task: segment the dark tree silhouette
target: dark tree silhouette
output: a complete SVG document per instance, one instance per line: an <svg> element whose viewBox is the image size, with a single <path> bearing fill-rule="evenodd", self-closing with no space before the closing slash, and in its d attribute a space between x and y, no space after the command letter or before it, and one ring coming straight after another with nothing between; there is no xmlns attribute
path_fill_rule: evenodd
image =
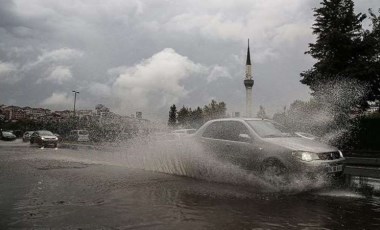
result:
<svg viewBox="0 0 380 230"><path fill-rule="evenodd" d="M314 33L317 37L316 42L308 45L310 49L305 53L310 55L318 61L310 69L300 74L302 78L301 82L309 86L313 91L317 99L320 88L327 84L333 84L348 80L358 85L366 86L368 90L367 89L361 100L357 103L356 107L365 108L367 105L367 101L373 101L380 98L379 90L380 84L380 80L379 76L380 72L380 51L379 47L380 39L379 17L374 14L371 10L369 11L372 23L372 30L363 30L362 23L367 15L360 13L356 14L354 11L354 4L352 0L322 0L320 8L314 9L315 22L312 28Z"/></svg>
<svg viewBox="0 0 380 230"><path fill-rule="evenodd" d="M172 127L176 126L177 120L177 110L175 105L174 104L170 107L169 116L168 125Z"/></svg>

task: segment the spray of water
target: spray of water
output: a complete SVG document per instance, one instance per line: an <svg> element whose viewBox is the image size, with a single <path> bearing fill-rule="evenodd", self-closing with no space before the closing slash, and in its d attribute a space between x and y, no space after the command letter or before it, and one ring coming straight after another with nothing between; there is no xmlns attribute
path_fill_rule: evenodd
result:
<svg viewBox="0 0 380 230"><path fill-rule="evenodd" d="M283 191L288 192L299 192L322 187L326 185L326 179L323 175L317 176L314 180L302 175L294 175L283 177L268 178L255 171L251 171L245 170L230 162L217 158L213 155L206 152L198 142L190 138L183 138L176 140L156 140L158 139L145 136L128 142L125 146L120 146L111 153L107 153L107 157L106 161L131 168L135 168L200 179L212 182L232 184L257 189L258 191L275 192Z"/></svg>
<svg viewBox="0 0 380 230"><path fill-rule="evenodd" d="M354 118L355 116L355 110L365 97L367 90L367 86L364 84L356 80L337 80L318 85L314 94L314 98L308 102L301 102L293 105L288 112L286 124L296 130L307 132L311 132L319 136L321 141L335 145L339 145L342 138L351 135L353 130L356 125Z"/></svg>

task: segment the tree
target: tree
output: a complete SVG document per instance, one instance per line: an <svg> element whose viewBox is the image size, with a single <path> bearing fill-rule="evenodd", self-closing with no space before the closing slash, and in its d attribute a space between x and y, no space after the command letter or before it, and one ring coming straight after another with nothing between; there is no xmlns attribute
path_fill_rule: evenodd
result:
<svg viewBox="0 0 380 230"><path fill-rule="evenodd" d="M358 60L358 66L356 69L357 73L367 82L368 86L368 92L367 99L370 101L380 101L380 16L376 16L370 8L369 12L371 23L371 30L366 29L363 33L363 41L360 49L363 54L362 58ZM380 14L380 8L379 11Z"/></svg>
<svg viewBox="0 0 380 230"><path fill-rule="evenodd" d="M318 61L310 69L300 74L302 78L301 82L309 86L314 92L318 92L320 88L327 84L333 84L342 81L353 79L359 81L356 83L365 85L370 79L374 77L367 72L363 72L363 65L365 66L370 63L362 62L367 59L367 55L363 49L363 34L362 23L367 15L360 13L354 14L354 4L352 0L323 0L320 8L314 9L316 20L312 27L313 34L317 35L316 43L309 44L309 51L305 52L310 55ZM368 97L363 97L365 101ZM369 44L371 47L375 44Z"/></svg>
<svg viewBox="0 0 380 230"><path fill-rule="evenodd" d="M170 108L169 114L168 125L172 127L176 126L177 120L177 110L175 104L173 104Z"/></svg>
<svg viewBox="0 0 380 230"><path fill-rule="evenodd" d="M195 128L199 128L203 123L203 112L202 110L198 105L197 109L196 109L191 112L191 116L190 121L191 119L190 123L191 121L191 127Z"/></svg>
<svg viewBox="0 0 380 230"><path fill-rule="evenodd" d="M184 106L178 111L177 115L178 125L183 126L181 127L186 127L188 125L190 118L190 114L191 108L189 109Z"/></svg>
<svg viewBox="0 0 380 230"><path fill-rule="evenodd" d="M226 104L223 102L219 102L219 103L214 100L212 100L210 104L204 106L203 113L204 116L203 116L205 120L208 120L222 118L226 116Z"/></svg>
<svg viewBox="0 0 380 230"><path fill-rule="evenodd" d="M268 117L266 114L264 107L261 105L260 104L259 110L257 114L257 116L258 118L267 119Z"/></svg>

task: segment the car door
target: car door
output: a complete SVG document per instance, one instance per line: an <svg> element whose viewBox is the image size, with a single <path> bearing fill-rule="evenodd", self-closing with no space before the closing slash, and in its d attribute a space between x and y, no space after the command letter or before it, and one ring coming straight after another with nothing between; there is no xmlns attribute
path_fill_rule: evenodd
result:
<svg viewBox="0 0 380 230"><path fill-rule="evenodd" d="M225 121L223 124L223 128L225 131L223 137L223 146L224 144L223 153L224 154L223 158L234 164L238 165L244 169L252 169L253 167L254 159L253 138L250 132L246 126L240 121Z"/></svg>
<svg viewBox="0 0 380 230"><path fill-rule="evenodd" d="M202 142L207 152L211 153L218 158L229 163L232 163L241 167L247 169L251 168L252 150L252 138L250 133L247 127L242 123L238 121L216 121L209 125L206 129L202 136ZM245 135L245 138L242 136Z"/></svg>
<svg viewBox="0 0 380 230"><path fill-rule="evenodd" d="M220 153L223 151L223 142L222 138L223 134L223 130L222 121L215 121L208 125L203 133L201 138L201 142L205 152L209 154L213 155L217 157L223 156L224 155Z"/></svg>

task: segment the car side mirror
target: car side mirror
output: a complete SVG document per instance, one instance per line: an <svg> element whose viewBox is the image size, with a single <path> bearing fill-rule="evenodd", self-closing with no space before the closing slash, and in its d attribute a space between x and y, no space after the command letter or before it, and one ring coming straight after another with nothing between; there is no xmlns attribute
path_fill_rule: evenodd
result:
<svg viewBox="0 0 380 230"><path fill-rule="evenodd" d="M251 142L251 137L247 134L239 134L239 140L243 141L244 142Z"/></svg>

